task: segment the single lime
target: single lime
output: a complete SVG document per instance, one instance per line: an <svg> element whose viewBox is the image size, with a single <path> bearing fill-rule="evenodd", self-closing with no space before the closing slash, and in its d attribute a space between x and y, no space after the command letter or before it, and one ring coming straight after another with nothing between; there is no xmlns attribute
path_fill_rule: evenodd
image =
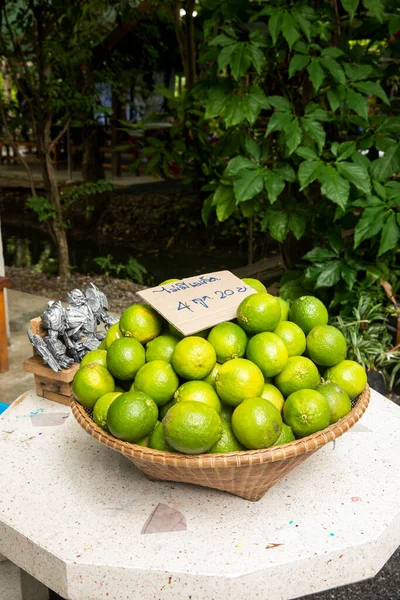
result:
<svg viewBox="0 0 400 600"><path fill-rule="evenodd" d="M132 305L125 310L121 317L119 324L121 332L125 336L137 339L141 343L145 344L159 335L163 326L163 320L159 314L152 308L149 305L142 303Z"/></svg>
<svg viewBox="0 0 400 600"><path fill-rule="evenodd" d="M282 340L276 334L269 332L266 332L255 335L249 340L246 353L246 357L257 365L260 369L265 377L273 377L282 371L287 363L288 359L288 352L286 347Z"/></svg>
<svg viewBox="0 0 400 600"><path fill-rule="evenodd" d="M307 336L307 352L311 360L320 366L328 367L336 365L345 359L347 350L347 343L342 333L335 327L327 325L320 325L313 328Z"/></svg>
<svg viewBox="0 0 400 600"><path fill-rule="evenodd" d="M218 395L223 402L231 406L237 406L245 399L260 396L264 387L264 378L262 373L258 366L246 359L235 359L222 364L216 379L216 390Z"/></svg>
<svg viewBox="0 0 400 600"><path fill-rule="evenodd" d="M135 377L134 384L135 391L140 391L149 395L155 402L158 406L162 406L170 402L179 386L179 380L170 363L162 360L154 360L140 367Z"/></svg>
<svg viewBox="0 0 400 600"><path fill-rule="evenodd" d="M212 345L206 340L197 336L190 336L183 339L176 345L172 358L172 364L174 369L179 376L187 380L202 379L208 375L214 368L216 361L216 354Z"/></svg>
<svg viewBox="0 0 400 600"><path fill-rule="evenodd" d="M152 432L155 426L158 416L158 408L154 401L145 393L136 391L123 393L110 405L107 416L107 425L110 432L117 438L132 443L137 443Z"/></svg>
<svg viewBox="0 0 400 600"><path fill-rule="evenodd" d="M200 402L191 402L179 402L169 410L162 422L166 439L168 444L180 452L187 454L197 454L208 452L218 441L222 435L222 423L220 418L215 410L209 406Z"/></svg>
<svg viewBox="0 0 400 600"><path fill-rule="evenodd" d="M98 399L105 394L114 391L115 385L114 379L108 370L103 366L96 363L91 363L79 369L75 374L72 385L73 395L80 404L87 408L93 408Z"/></svg>
<svg viewBox="0 0 400 600"><path fill-rule="evenodd" d="M163 427L161 422L158 420L149 438L148 447L154 449L161 451L168 452L175 452L174 448L168 444L165 435Z"/></svg>
<svg viewBox="0 0 400 600"><path fill-rule="evenodd" d="M337 385L331 382L325 382L318 385L315 389L325 397L330 405L331 415L330 423L333 424L348 414L352 410L351 401L349 395Z"/></svg>
<svg viewBox="0 0 400 600"><path fill-rule="evenodd" d="M274 332L283 342L287 349L289 357L302 355L306 348L306 336L299 326L289 321L281 321L278 325Z"/></svg>
<svg viewBox="0 0 400 600"><path fill-rule="evenodd" d="M107 367L114 376L119 379L125 381L133 379L137 372L145 363L145 350L139 341L134 338L122 337L124 338L117 339L109 348L107 352Z"/></svg>
<svg viewBox="0 0 400 600"><path fill-rule="evenodd" d="M240 443L236 437L233 432L231 423L226 421L222 421L222 435L220 439L209 451L209 453L225 453L241 451L245 450L245 447Z"/></svg>
<svg viewBox="0 0 400 600"><path fill-rule="evenodd" d="M267 290L264 284L258 280L253 278L243 278L242 280L244 284L252 288L258 293L263 293L267 292Z"/></svg>
<svg viewBox="0 0 400 600"><path fill-rule="evenodd" d="M344 360L336 365L327 369L323 378L336 384L346 392L349 396L352 399L359 395L364 390L367 383L367 378L366 373L362 366L351 360Z"/></svg>
<svg viewBox="0 0 400 600"><path fill-rule="evenodd" d="M295 440L295 437L291 428L291 427L283 423L282 426L282 430L280 435L276 442L272 446L276 446L288 443Z"/></svg>
<svg viewBox="0 0 400 600"><path fill-rule="evenodd" d="M124 336L123 335L121 331L119 326L119 322L112 324L107 331L105 339L106 349L108 349L115 340L120 338Z"/></svg>
<svg viewBox="0 0 400 600"><path fill-rule="evenodd" d="M288 361L284 369L275 378L275 384L284 396L287 397L294 392L303 389L313 389L320 383L321 379L320 375L316 366L310 359L302 356L295 356L288 359Z"/></svg>
<svg viewBox="0 0 400 600"><path fill-rule="evenodd" d="M242 301L237 310L237 320L239 325L249 334L255 334L263 332L272 332L276 327L281 318L281 311L279 299L267 293L256 293L247 297Z"/></svg>
<svg viewBox="0 0 400 600"><path fill-rule="evenodd" d="M248 449L255 449L266 448L274 444L281 434L282 426L282 419L278 410L270 402L258 397L244 400L234 411L232 417L232 428L235 435L240 442Z"/></svg>
<svg viewBox="0 0 400 600"><path fill-rule="evenodd" d="M175 393L174 398L179 402L195 401L204 403L213 408L219 413L221 412L221 402L214 388L209 384L203 381L194 380L186 382L179 387Z"/></svg>
<svg viewBox="0 0 400 600"><path fill-rule="evenodd" d="M116 398L121 395L122 392L117 392L113 391L115 392L108 393L104 395L97 400L95 405L93 409L93 419L98 426L108 431L106 420L109 407Z"/></svg>
<svg viewBox="0 0 400 600"><path fill-rule="evenodd" d="M329 426L331 413L329 404L326 398L320 393L313 389L301 389L291 394L285 402L283 413L284 422L291 427L294 433L298 437L304 437L324 429Z"/></svg>
<svg viewBox="0 0 400 600"><path fill-rule="evenodd" d="M107 350L101 350L97 349L87 353L83 358L80 364L80 368L84 366L91 363L96 363L101 365L107 368Z"/></svg>
<svg viewBox="0 0 400 600"><path fill-rule="evenodd" d="M173 352L176 346L180 339L172 335L160 335L147 343L146 348L146 361L148 362L156 360L162 360L171 363L172 359Z"/></svg>
<svg viewBox="0 0 400 600"><path fill-rule="evenodd" d="M225 322L217 325L211 329L207 339L215 349L217 360L219 363L223 363L234 358L242 358L245 354L247 343L247 336L244 330L239 326L230 322Z"/></svg>
<svg viewBox="0 0 400 600"><path fill-rule="evenodd" d="M265 383L264 388L261 395L262 398L272 403L277 409L281 414L283 409L284 403L284 397L280 391L277 387L270 383Z"/></svg>
<svg viewBox="0 0 400 600"><path fill-rule="evenodd" d="M290 320L298 325L306 335L317 325L326 325L329 317L327 309L319 299L313 296L302 296L293 302L290 311Z"/></svg>

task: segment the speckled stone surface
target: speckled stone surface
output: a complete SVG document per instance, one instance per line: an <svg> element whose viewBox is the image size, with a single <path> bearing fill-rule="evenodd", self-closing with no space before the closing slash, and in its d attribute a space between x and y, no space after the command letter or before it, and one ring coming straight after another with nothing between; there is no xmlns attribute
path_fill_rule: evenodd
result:
<svg viewBox="0 0 400 600"><path fill-rule="evenodd" d="M325 446L269 491L261 501L254 503L220 492L190 485L148 481L127 459L96 442L80 428L67 408L37 397L33 392L23 396L0 417L0 451L2 458L0 477L0 553L68 600L127 599L139 597L148 600L211 600L228 597L232 600L287 600L374 576L400 544L400 509L398 499L400 484L400 408L372 390L370 407L359 423L335 443ZM141 533L149 516L160 503L181 512L186 523L186 530L146 534Z"/></svg>
<svg viewBox="0 0 400 600"><path fill-rule="evenodd" d="M15 565L9 561L0 561L0 600L22 600L20 574L20 569Z"/></svg>

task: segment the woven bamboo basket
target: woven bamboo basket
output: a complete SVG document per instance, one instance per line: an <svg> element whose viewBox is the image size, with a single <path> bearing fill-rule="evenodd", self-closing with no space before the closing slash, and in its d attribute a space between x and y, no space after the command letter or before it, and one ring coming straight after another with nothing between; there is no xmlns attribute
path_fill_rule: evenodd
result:
<svg viewBox="0 0 400 600"><path fill-rule="evenodd" d="M359 420L367 408L370 397L369 385L356 400L350 413L336 423L321 431L301 439L282 445L265 449L218 454L187 455L164 452L120 441L97 426L83 406L73 400L71 404L72 411L79 424L93 437L110 448L120 452L138 467L152 481L162 480L195 484L228 492L251 501L259 501L269 489L320 448L344 434Z"/></svg>

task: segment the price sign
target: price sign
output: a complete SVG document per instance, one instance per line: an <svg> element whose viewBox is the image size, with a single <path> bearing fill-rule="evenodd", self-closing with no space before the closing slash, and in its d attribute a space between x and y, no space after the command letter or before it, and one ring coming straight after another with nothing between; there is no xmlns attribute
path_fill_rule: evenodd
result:
<svg viewBox="0 0 400 600"><path fill-rule="evenodd" d="M149 304L184 335L191 335L225 321L235 319L237 308L244 298L257 291L242 282L243 281L229 271L221 271L183 279L177 282L151 288L137 292L139 296Z"/></svg>

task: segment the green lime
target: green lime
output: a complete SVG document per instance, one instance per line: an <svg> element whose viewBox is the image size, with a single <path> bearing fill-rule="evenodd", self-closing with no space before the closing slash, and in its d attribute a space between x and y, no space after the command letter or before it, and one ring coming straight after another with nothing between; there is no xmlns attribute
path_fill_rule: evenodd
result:
<svg viewBox="0 0 400 600"><path fill-rule="evenodd" d="M186 337L177 329L171 324L168 324L168 327L170 334L179 339L182 339ZM195 335L198 337L201 337L205 339L207 338L209 331L208 329L196 333Z"/></svg>
<svg viewBox="0 0 400 600"><path fill-rule="evenodd" d="M250 334L255 334L263 332L273 332L281 318L281 311L279 299L267 293L255 293L245 298L240 304L237 310L237 319L238 323L244 330Z"/></svg>
<svg viewBox="0 0 400 600"><path fill-rule="evenodd" d="M120 386L116 385L118 386L115 386L114 392L119 392L123 393L124 391L128 391L126 390L125 390Z"/></svg>
<svg viewBox="0 0 400 600"><path fill-rule="evenodd" d="M306 336L299 326L289 321L281 321L278 325L274 332L283 342L287 349L289 357L302 355L306 348Z"/></svg>
<svg viewBox="0 0 400 600"><path fill-rule="evenodd" d="M288 361L284 369L275 378L275 384L284 396L287 397L294 392L303 389L313 389L320 383L321 379L320 375L316 366L310 359L302 356L296 356L288 359Z"/></svg>
<svg viewBox="0 0 400 600"><path fill-rule="evenodd" d="M272 446L276 446L288 443L295 440L295 437L292 430L290 426L289 426L284 423L282 423L282 430L280 435L276 442Z"/></svg>
<svg viewBox="0 0 400 600"><path fill-rule="evenodd" d="M221 402L214 388L209 384L203 381L194 380L186 382L179 387L175 393L174 397L178 402L195 401L204 403L215 409L217 413L221 413Z"/></svg>
<svg viewBox="0 0 400 600"><path fill-rule="evenodd" d="M280 413L273 405L261 397L245 399L234 411L232 417L232 428L235 435L240 442L248 449L255 449L266 448L274 444L281 434L282 426L282 419Z"/></svg>
<svg viewBox="0 0 400 600"><path fill-rule="evenodd" d="M157 337L150 341L146 346L146 361L148 362L156 360L163 360L171 363L172 359L173 352L176 346L180 339L172 335L165 334Z"/></svg>
<svg viewBox="0 0 400 600"><path fill-rule="evenodd" d="M124 381L133 379L140 367L144 365L145 361L145 350L139 341L134 338L122 337L124 338L117 339L109 348L107 352L107 366L110 372L117 378Z"/></svg>
<svg viewBox="0 0 400 600"><path fill-rule="evenodd" d="M336 365L327 369L324 376L324 380L328 380L336 384L346 392L349 396L352 399L359 395L364 390L367 383L367 377L364 368L353 360L344 360Z"/></svg>
<svg viewBox="0 0 400 600"><path fill-rule="evenodd" d="M225 453L241 451L245 450L245 448L238 440L235 436L233 432L231 423L226 421L222 421L222 435L220 439L209 451L209 453Z"/></svg>
<svg viewBox="0 0 400 600"><path fill-rule="evenodd" d="M98 426L108 431L106 421L108 410L113 401L123 392L117 392L113 391L115 392L108 393L104 395L97 400L95 405L93 409L93 419Z"/></svg>
<svg viewBox="0 0 400 600"><path fill-rule="evenodd" d="M215 445L222 435L222 423L220 418L215 410L209 406L200 402L188 402L179 402L169 410L162 422L166 439L169 444L178 451L187 454L198 454L207 452Z"/></svg>
<svg viewBox="0 0 400 600"><path fill-rule="evenodd" d="M92 363L80 368L75 374L72 385L73 395L80 404L87 408L93 408L97 400L106 393L113 392L115 387L115 383L114 379L108 370L103 366L96 363Z"/></svg>
<svg viewBox="0 0 400 600"><path fill-rule="evenodd" d="M327 325L320 325L313 328L307 336L307 352L311 360L318 365L328 367L336 365L345 359L347 350L347 346L346 341L342 333L335 327Z"/></svg>
<svg viewBox="0 0 400 600"><path fill-rule="evenodd" d="M215 388L216 386L216 378L218 373L221 366L221 364L217 362L214 367L210 374L202 380L211 385Z"/></svg>
<svg viewBox="0 0 400 600"><path fill-rule="evenodd" d="M207 339L215 349L217 360L219 363L223 363L234 358L242 358L245 354L247 343L247 336L244 330L239 326L230 322L225 322L217 325L211 329Z"/></svg>
<svg viewBox="0 0 400 600"><path fill-rule="evenodd" d="M180 279L172 278L170 279L164 280L164 281L158 284L158 286L162 286L167 284L176 283L181 281Z"/></svg>
<svg viewBox="0 0 400 600"><path fill-rule="evenodd" d="M278 297L281 309L281 315L280 322L287 321L289 320L290 307L287 301L280 297Z"/></svg>
<svg viewBox="0 0 400 600"><path fill-rule="evenodd" d="M101 341L101 342L97 349L100 350L107 350L107 346L105 338Z"/></svg>
<svg viewBox="0 0 400 600"><path fill-rule="evenodd" d="M206 340L197 336L189 336L181 340L176 346L172 358L172 365L177 374L184 379L190 380L197 379L202 379L211 373L216 363L216 354L212 345Z"/></svg>
<svg viewBox="0 0 400 600"><path fill-rule="evenodd" d="M80 364L80 367L86 366L88 364L92 363L96 363L101 365L105 367L107 366L107 350L101 350L97 349L87 353L83 358Z"/></svg>
<svg viewBox="0 0 400 600"><path fill-rule="evenodd" d="M325 382L318 385L315 389L325 397L330 405L331 413L330 424L336 423L339 420L348 414L352 410L351 401L347 393L334 383L329 382Z"/></svg>
<svg viewBox="0 0 400 600"><path fill-rule="evenodd" d="M282 394L279 389L275 386L269 383L265 383L264 388L261 395L262 398L272 403L277 409L281 414L283 409L284 403L284 398Z"/></svg>
<svg viewBox="0 0 400 600"><path fill-rule="evenodd" d="M304 437L324 429L329 426L331 413L329 404L326 398L320 393L313 389L301 389L291 394L285 402L283 413L283 417L286 424L290 426L297 437Z"/></svg>
<svg viewBox="0 0 400 600"><path fill-rule="evenodd" d="M149 395L155 402L158 406L162 406L170 402L179 386L179 380L170 363L160 360L154 360L142 366L138 371L135 377L134 384L135 391L140 391Z"/></svg>
<svg viewBox="0 0 400 600"><path fill-rule="evenodd" d="M150 434L147 435L135 443L138 445L144 447L148 447L149 445Z"/></svg>
<svg viewBox="0 0 400 600"><path fill-rule="evenodd" d="M159 407L159 418L161 422L169 410L169 409L177 403L177 401L174 397L172 400L165 405L161 407Z"/></svg>
<svg viewBox="0 0 400 600"><path fill-rule="evenodd" d="M111 433L118 439L132 443L137 443L152 432L155 426L158 416L158 410L157 406L150 396L142 392L124 392L113 402L109 408L107 416L107 425Z"/></svg>
<svg viewBox="0 0 400 600"><path fill-rule="evenodd" d="M302 296L293 302L290 311L290 320L298 325L306 335L317 325L327 325L329 316L327 310L323 303L318 298L311 296Z"/></svg>
<svg viewBox="0 0 400 600"><path fill-rule="evenodd" d="M161 422L158 420L150 436L149 440L148 447L161 451L168 452L176 452L168 443L166 439L163 427Z"/></svg>
<svg viewBox="0 0 400 600"><path fill-rule="evenodd" d="M119 325L122 333L125 336L137 339L141 343L145 344L159 335L163 326L163 320L159 314L147 304L141 303L131 305L125 310L120 319Z"/></svg>
<svg viewBox="0 0 400 600"><path fill-rule="evenodd" d="M124 336L122 334L119 326L119 322L115 323L115 324L111 325L107 331L105 339L106 349L108 349L115 340L120 338Z"/></svg>
<svg viewBox="0 0 400 600"><path fill-rule="evenodd" d="M260 396L264 387L264 377L259 367L249 360L240 358L225 362L220 369L216 379L216 390L218 395L223 402L231 406L237 406L245 399Z"/></svg>
<svg viewBox="0 0 400 600"><path fill-rule="evenodd" d="M282 340L273 333L265 332L253 336L249 341L247 346L246 357L257 365L260 369L265 377L271 377L276 375L282 371L287 363L288 359L288 352L286 347Z"/></svg>
<svg viewBox="0 0 400 600"><path fill-rule="evenodd" d="M253 278L243 278L242 280L244 284L252 288L258 293L265 293L268 291L267 290L264 284L258 280Z"/></svg>
<svg viewBox="0 0 400 600"><path fill-rule="evenodd" d="M219 415L222 421L223 421L231 423L234 407L223 404L221 404L221 411Z"/></svg>

